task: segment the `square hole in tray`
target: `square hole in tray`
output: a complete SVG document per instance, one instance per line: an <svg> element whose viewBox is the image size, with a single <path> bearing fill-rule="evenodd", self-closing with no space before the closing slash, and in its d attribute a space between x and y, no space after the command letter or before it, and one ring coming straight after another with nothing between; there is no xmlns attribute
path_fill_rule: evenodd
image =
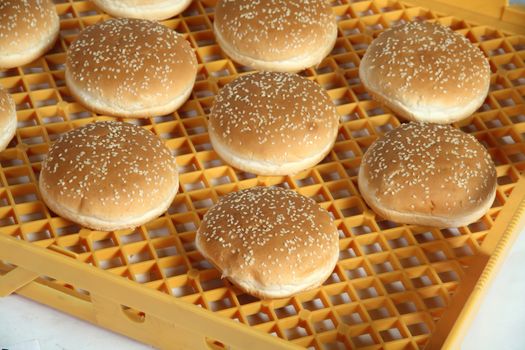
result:
<svg viewBox="0 0 525 350"><path fill-rule="evenodd" d="M433 241L436 239L431 231L426 231L428 232L422 232L414 233L413 235L417 242L420 243L424 243Z"/></svg>
<svg viewBox="0 0 525 350"><path fill-rule="evenodd" d="M412 284L413 284L415 288L420 288L429 286L433 284L432 281L428 275L424 274L422 275L417 277L411 278Z"/></svg>
<svg viewBox="0 0 525 350"><path fill-rule="evenodd" d="M226 285L225 280L221 278L219 277L221 276L215 276L217 277L205 280L201 279L200 284L203 290L206 291L225 287Z"/></svg>
<svg viewBox="0 0 525 350"><path fill-rule="evenodd" d="M213 159L211 159L203 161L203 165L205 169L207 169L217 167L224 165L223 161L221 159L217 158Z"/></svg>
<svg viewBox="0 0 525 350"><path fill-rule="evenodd" d="M374 264L373 265L374 272L378 274L391 272L394 271L394 268L392 264L389 260L384 260L386 261L376 263Z"/></svg>
<svg viewBox="0 0 525 350"><path fill-rule="evenodd" d="M171 288L171 292L174 296L179 297L180 297L197 293L197 289L193 286L188 284L185 284L185 285L173 287Z"/></svg>
<svg viewBox="0 0 525 350"><path fill-rule="evenodd" d="M399 260L403 268L407 268L421 265L423 263L422 262L418 256L412 255L414 256L403 257L405 258L399 258Z"/></svg>
<svg viewBox="0 0 525 350"><path fill-rule="evenodd" d="M191 221L185 222L179 222L178 219L174 219L174 222L176 230L178 233L191 232L196 230L198 228L197 227L196 223Z"/></svg>
<svg viewBox="0 0 525 350"><path fill-rule="evenodd" d="M344 198L349 197L352 195L349 188L347 184L346 183L342 185L343 186L329 187L329 189L331 194L334 199L340 199Z"/></svg>
<svg viewBox="0 0 525 350"><path fill-rule="evenodd" d="M167 278L175 276L183 275L183 274L187 273L188 269L187 266L182 264L183 265L178 265L162 267L162 271Z"/></svg>
<svg viewBox="0 0 525 350"><path fill-rule="evenodd" d="M356 311L346 314L340 316L343 322L350 325L355 325L363 323L365 318L357 309Z"/></svg>
<svg viewBox="0 0 525 350"><path fill-rule="evenodd" d="M385 306L380 306L376 308L369 309L368 312L369 315L372 320L377 320L386 318L391 317L393 316Z"/></svg>
<svg viewBox="0 0 525 350"><path fill-rule="evenodd" d="M355 266L357 267L346 270L346 273L349 279L354 279L363 278L368 276L368 274L366 270L363 266Z"/></svg>
<svg viewBox="0 0 525 350"><path fill-rule="evenodd" d="M45 213L45 209L41 203L36 203L33 205L28 204L24 204L18 207L18 212L21 222L28 222L40 220L46 217Z"/></svg>
<svg viewBox="0 0 525 350"><path fill-rule="evenodd" d="M376 343L371 333L363 333L365 334L358 335L351 338L353 343L358 347L363 347L370 346L376 344Z"/></svg>
<svg viewBox="0 0 525 350"><path fill-rule="evenodd" d="M247 318L248 322L251 326L268 322L272 319L271 318L266 312L262 311L260 311L254 314L248 315Z"/></svg>
<svg viewBox="0 0 525 350"><path fill-rule="evenodd" d="M79 232L81 228L78 225L74 224L69 224L65 226L61 226L57 227L56 225L53 225L57 236L64 236L77 233Z"/></svg>
<svg viewBox="0 0 525 350"><path fill-rule="evenodd" d="M317 183L314 177L312 176L308 176L301 179L295 179L297 186L302 187L303 187L315 184Z"/></svg>
<svg viewBox="0 0 525 350"><path fill-rule="evenodd" d="M321 320L313 324L315 331L318 333L329 331L330 331L336 328L334 321L330 318L326 318L328 319Z"/></svg>
<svg viewBox="0 0 525 350"><path fill-rule="evenodd" d="M349 293L345 290L338 294L332 295L330 297L330 301L332 304L333 305L338 305L351 303L353 301Z"/></svg>
<svg viewBox="0 0 525 350"><path fill-rule="evenodd" d="M323 284L323 285L327 285L341 282L341 278L339 276L336 272L333 272L327 279Z"/></svg>
<svg viewBox="0 0 525 350"><path fill-rule="evenodd" d="M161 246L155 247L155 252L156 250L157 257L161 258L165 257L174 256L180 255L175 244L173 243L169 243L167 244L162 244Z"/></svg>
<svg viewBox="0 0 525 350"><path fill-rule="evenodd" d="M140 241L144 240L143 239L142 233L139 228L129 233L125 233L119 236L120 240L123 244L128 244Z"/></svg>
<svg viewBox="0 0 525 350"><path fill-rule="evenodd" d="M297 311L295 307L293 305L289 304L275 309L274 310L275 313L278 318L284 318L297 315Z"/></svg>
<svg viewBox="0 0 525 350"><path fill-rule="evenodd" d="M407 300L408 301L405 301L398 303L395 304L396 308L400 314L406 314L410 313L417 312L417 308L415 303L411 301Z"/></svg>
<svg viewBox="0 0 525 350"><path fill-rule="evenodd" d="M151 260L152 256L147 246L145 246L145 247L131 253L128 253L128 259L131 264L150 260Z"/></svg>
<svg viewBox="0 0 525 350"><path fill-rule="evenodd" d="M432 296L434 297L430 297L423 299L424 304L425 302L426 307L430 309L435 308L441 308L445 306L446 304L444 300L441 296Z"/></svg>
<svg viewBox="0 0 525 350"><path fill-rule="evenodd" d="M339 260L351 259L352 258L356 257L357 255L355 250L354 247L348 247L348 248L341 250L339 254ZM348 273L350 274L351 272L349 271Z"/></svg>
<svg viewBox="0 0 525 350"><path fill-rule="evenodd" d="M113 237L107 237L107 238L99 240L93 241L93 248L94 250L98 250L115 246L116 244Z"/></svg>
<svg viewBox="0 0 525 350"><path fill-rule="evenodd" d="M99 264L102 269L109 269L122 266L124 265L124 260L118 251L112 255L104 258L105 259L100 259Z"/></svg>
<svg viewBox="0 0 525 350"><path fill-rule="evenodd" d="M302 305L304 309L310 310L312 311L317 310L324 309L326 306L322 300L320 299L322 298L315 298L315 299L303 302Z"/></svg>
<svg viewBox="0 0 525 350"><path fill-rule="evenodd" d="M192 267L199 270L207 270L214 269L214 267L206 260L196 260L198 261L193 261L191 264Z"/></svg>
<svg viewBox="0 0 525 350"><path fill-rule="evenodd" d="M459 280L459 277L457 273L453 270L451 270L447 271L439 272L438 275L440 279L443 283L460 281Z"/></svg>
<svg viewBox="0 0 525 350"><path fill-rule="evenodd" d="M367 254L371 254L378 253L383 251L383 249L380 243L376 242L372 243L364 245L361 247L364 253Z"/></svg>
<svg viewBox="0 0 525 350"><path fill-rule="evenodd" d="M399 329L395 327L386 330L380 331L380 335L382 338L384 342L389 342L402 339L404 338Z"/></svg>
<svg viewBox="0 0 525 350"><path fill-rule="evenodd" d="M284 335L285 335L287 339L291 340L300 338L305 337L309 335L309 333L306 327L302 325L297 325L297 326L290 328L284 330Z"/></svg>
<svg viewBox="0 0 525 350"><path fill-rule="evenodd" d="M142 283L146 283L159 280L163 278L160 272L156 266L152 266L152 267L144 271L140 271L140 272L134 274L134 277L137 282Z"/></svg>
<svg viewBox="0 0 525 350"><path fill-rule="evenodd" d="M53 237L51 231L47 228L42 228L44 229L37 231L24 234L27 238L27 240L31 242L45 240Z"/></svg>
<svg viewBox="0 0 525 350"><path fill-rule="evenodd" d="M217 311L227 309L233 307L234 305L232 301L229 297L225 297L225 298L214 301L211 301L209 302L211 310L213 311Z"/></svg>
<svg viewBox="0 0 525 350"><path fill-rule="evenodd" d="M360 289L356 289L357 294L360 299L368 299L377 297L379 295L378 291L376 287L372 285L373 286L365 287Z"/></svg>
<svg viewBox="0 0 525 350"><path fill-rule="evenodd" d="M412 325L407 325L407 327L412 335L413 337L417 336L430 333L430 331L428 327L425 322L419 322L421 323L410 324Z"/></svg>
<svg viewBox="0 0 525 350"><path fill-rule="evenodd" d="M406 290L404 283L400 280L396 280L392 281L388 281L390 282L383 281L383 284L385 288L388 293L397 293L402 292Z"/></svg>
<svg viewBox="0 0 525 350"><path fill-rule="evenodd" d="M26 186L28 187L16 188L12 188L11 191L15 203L18 204L26 203L30 202L34 202L38 200L38 197L36 193L36 189L32 186Z"/></svg>
<svg viewBox="0 0 525 350"><path fill-rule="evenodd" d="M243 293L244 294L241 294L237 295L237 299L240 305L245 305L253 303L258 301L261 300L251 295Z"/></svg>
<svg viewBox="0 0 525 350"><path fill-rule="evenodd" d="M16 220L15 215L13 212L13 210L10 210L0 215L0 227L5 226L10 226L16 224Z"/></svg>
<svg viewBox="0 0 525 350"><path fill-rule="evenodd" d="M168 210L167 209L168 214L186 213L187 212L191 210L191 206L184 196L179 196L175 198Z"/></svg>
<svg viewBox="0 0 525 350"><path fill-rule="evenodd" d="M165 237L171 235L170 229L166 226L159 226L161 227L157 227L147 228L148 236L149 234L150 239L155 238L161 237Z"/></svg>

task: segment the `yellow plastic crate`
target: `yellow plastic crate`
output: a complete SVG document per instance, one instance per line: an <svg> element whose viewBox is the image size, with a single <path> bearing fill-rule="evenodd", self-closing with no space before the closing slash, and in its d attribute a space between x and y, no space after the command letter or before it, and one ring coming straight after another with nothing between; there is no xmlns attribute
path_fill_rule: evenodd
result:
<svg viewBox="0 0 525 350"><path fill-rule="evenodd" d="M163 349L339 349L350 348L385 349L456 348L481 298L525 220L525 36L525 15L517 8L507 8L503 1L414 1L378 0L353 2L349 0L331 0L339 22L339 37L332 54L318 66L300 73L326 88L343 120L335 147L322 163L295 176L259 177L227 167L212 150L206 130L206 115L219 88L250 69L230 61L215 43L212 28L214 0L196 0L184 14L161 23L184 34L194 47L199 61L198 77L191 99L176 113L143 120L129 120L155 132L177 156L180 172L181 190L166 215L134 230L103 232L88 231L51 213L41 201L36 182L48 145L62 133L93 121L113 119L93 114L74 101L64 82L65 49L84 27L105 19L89 1L57 0L56 8L61 18L61 37L53 50L30 65L0 72L0 83L10 91L17 104L19 125L16 138L0 156L0 296L16 293L101 326ZM492 88L483 106L471 119L454 125L476 136L488 149L497 166L498 186L495 204L483 218L467 227L441 230L411 225L400 225L378 218L364 203L357 189L357 170L364 151L381 134L400 125L399 119L370 98L358 80L359 61L374 36L398 20L433 19L467 36L491 59ZM340 232L340 259L332 276L320 288L289 298L263 301L242 293L221 276L194 248L195 231L204 213L222 194L257 185L276 185L288 187L310 197L332 213Z"/></svg>

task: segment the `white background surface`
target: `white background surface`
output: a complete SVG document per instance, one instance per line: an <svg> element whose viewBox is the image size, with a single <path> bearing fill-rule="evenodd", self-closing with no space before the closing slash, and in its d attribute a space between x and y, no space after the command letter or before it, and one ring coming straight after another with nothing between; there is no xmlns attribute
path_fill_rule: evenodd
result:
<svg viewBox="0 0 525 350"><path fill-rule="evenodd" d="M108 350L119 349L142 350L151 348L69 316L21 297L13 295L5 298L0 298L0 348L7 348L11 350L31 350L35 349L54 350ZM464 341L462 349L471 350L491 350L495 349L510 350L525 350L525 231L518 238L489 291Z"/></svg>

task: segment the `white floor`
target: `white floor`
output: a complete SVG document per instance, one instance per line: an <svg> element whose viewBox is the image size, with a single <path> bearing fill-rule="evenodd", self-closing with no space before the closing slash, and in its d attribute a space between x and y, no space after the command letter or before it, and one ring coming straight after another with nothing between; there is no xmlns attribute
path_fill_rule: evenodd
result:
<svg viewBox="0 0 525 350"><path fill-rule="evenodd" d="M0 299L0 349L19 350L109 350L118 349L135 350L152 349L130 339L120 336L31 301L18 296L11 296ZM525 349L525 280L525 230L519 237L490 290L463 344L462 349L471 350L490 350L494 349L517 350Z"/></svg>

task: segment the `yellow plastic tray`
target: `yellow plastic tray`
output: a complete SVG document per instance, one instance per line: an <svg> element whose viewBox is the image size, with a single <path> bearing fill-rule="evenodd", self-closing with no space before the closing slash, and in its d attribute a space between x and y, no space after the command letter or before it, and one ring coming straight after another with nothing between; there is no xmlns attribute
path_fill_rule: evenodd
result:
<svg viewBox="0 0 525 350"><path fill-rule="evenodd" d="M333 99L343 120L335 148L322 163L293 177L259 177L227 167L212 150L206 130L206 115L219 88L250 69L232 62L218 49L212 30L214 0L196 0L182 16L161 22L187 36L199 59L198 79L191 98L177 113L143 120L129 120L157 133L176 154L181 173L181 189L167 214L135 230L103 232L88 231L51 213L42 203L36 184L42 161L50 143L64 132L93 121L111 119L91 113L74 101L64 82L65 50L84 27L105 19L89 1L56 0L56 7L61 19L61 36L53 51L30 65L0 72L0 83L8 89L16 101L19 121L16 138L0 156L0 296L16 293L154 346L166 349L292 349L300 346L312 349L339 349L352 348L383 349L456 348L487 286L525 220L525 103L525 36L524 15L515 8L507 8L499 1L479 2L435 1L410 1L380 0L353 2L342 0L331 1L339 22L339 37L333 53L320 65L300 73L322 85ZM489 56L493 73L491 91L483 106L472 118L456 125L485 143L497 166L498 186L495 204L483 218L467 227L443 230L391 223L376 216L364 203L357 190L357 170L364 151L381 134L400 125L399 119L371 99L358 80L359 61L374 36L396 21L417 19L436 20L464 34ZM288 187L310 197L332 213L340 232L340 259L332 276L319 288L290 298L262 301L238 291L195 251L194 234L204 213L222 194L257 185L276 185ZM422 2L435 10L421 8Z"/></svg>

